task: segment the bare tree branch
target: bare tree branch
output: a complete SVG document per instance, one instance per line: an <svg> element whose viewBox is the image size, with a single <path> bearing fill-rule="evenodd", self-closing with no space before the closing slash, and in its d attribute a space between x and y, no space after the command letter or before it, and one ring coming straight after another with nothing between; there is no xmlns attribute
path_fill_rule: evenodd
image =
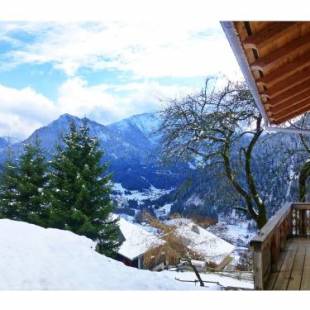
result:
<svg viewBox="0 0 310 310"><path fill-rule="evenodd" d="M261 228L266 221L266 208L258 192L251 168L252 152L263 131L261 124L262 118L257 109L251 94L244 84L228 82L223 88L219 88L207 78L204 88L197 94L192 94L180 99L173 99L161 114L163 121L160 129L164 136L163 143L164 156L171 158L187 159L201 157L207 166L209 161L222 164L225 174L235 191L243 198L248 212ZM237 147L243 155L240 159L239 164L235 168L232 159L231 150L235 150ZM238 179L245 175L246 185Z"/></svg>

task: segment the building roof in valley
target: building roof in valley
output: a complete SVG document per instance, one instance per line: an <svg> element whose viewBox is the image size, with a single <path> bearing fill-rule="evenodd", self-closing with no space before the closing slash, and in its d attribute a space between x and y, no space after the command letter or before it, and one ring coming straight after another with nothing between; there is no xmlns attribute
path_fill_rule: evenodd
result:
<svg viewBox="0 0 310 310"><path fill-rule="evenodd" d="M310 22L280 22L240 21L230 22L221 22L221 23L241 69L258 107L268 125L279 125L297 117L310 110Z"/></svg>
<svg viewBox="0 0 310 310"><path fill-rule="evenodd" d="M217 236L196 224L189 219L180 218L167 221L166 220L166 224L176 226L176 234L183 239L188 248L196 253L202 257L206 262L213 263L219 265L232 253L235 248L233 245L218 237Z"/></svg>
<svg viewBox="0 0 310 310"><path fill-rule="evenodd" d="M138 257L142 255L151 249L161 245L165 242L160 238L145 229L140 225L131 223L121 217L119 221L119 226L122 233L125 239L121 245L118 252L121 255L131 260L133 260Z"/></svg>

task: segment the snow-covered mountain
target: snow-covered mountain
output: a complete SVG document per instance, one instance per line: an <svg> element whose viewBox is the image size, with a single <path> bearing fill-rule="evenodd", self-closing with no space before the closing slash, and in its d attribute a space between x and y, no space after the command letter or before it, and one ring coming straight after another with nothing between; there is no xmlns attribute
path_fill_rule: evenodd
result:
<svg viewBox="0 0 310 310"><path fill-rule="evenodd" d="M105 152L105 159L110 160L134 160L142 163L149 160L149 156L152 154L156 157L157 154L154 155L154 151L159 145L158 141L160 137L157 131L161 120L154 114L140 114L107 126L100 124L89 119L85 119L90 129L90 134L98 138L101 145ZM34 142L36 138L39 138L42 146L48 156L52 156L55 150L56 145L60 143L62 137L68 130L71 122L75 122L76 126L81 126L82 122L85 120L68 114L64 114L54 121L49 124L34 131L28 138L21 142L13 144L13 150L18 156L22 151L24 143L30 143ZM0 149L5 148L8 144L7 139L0 137ZM4 156L3 151L0 155Z"/></svg>
<svg viewBox="0 0 310 310"><path fill-rule="evenodd" d="M146 152L140 152L142 146L144 146L143 150L145 151L150 143L145 135L128 119L118 123L119 128L112 126L114 125L105 126L86 118L90 130L90 134L98 138L101 145L105 152L106 159L130 159L128 158L142 159ZM67 114L62 115L56 120L44 127L37 129L29 138L24 141L25 143L33 142L37 136L41 141L43 148L50 153L53 153L56 145L60 143L62 137L68 130L71 122L75 122L76 126L81 126L84 119L83 119ZM126 124L128 123L132 124L130 128L129 127L121 124ZM136 139L131 139L129 138L136 134Z"/></svg>
<svg viewBox="0 0 310 310"><path fill-rule="evenodd" d="M133 214L135 209L140 209L145 206L149 207L162 206L160 198L179 186L185 178L190 169L185 165L176 165L164 166L160 160L160 134L157 132L160 125L160 119L158 114L154 113L147 113L145 114L135 115L121 121L106 126L87 119L87 123L90 129L90 135L98 138L101 147L104 151L104 156L102 160L109 162L109 169L112 174L113 182L120 185L114 192L114 196L119 203L121 208L127 208L126 212ZM40 128L33 132L30 137L23 141L12 145L16 158L22 154L24 143L33 143L38 137L47 157L52 158L56 145L60 143L62 137L68 130L71 122L74 122L78 126L82 125L83 119L68 114L64 114L57 119L46 126ZM7 155L6 149L7 145L3 142L3 148L0 147L0 162L4 160Z"/></svg>
<svg viewBox="0 0 310 310"><path fill-rule="evenodd" d="M8 147L9 146L14 144L18 142L19 140L17 138L13 137L0 137L0 153L2 149L3 150L6 150Z"/></svg>
<svg viewBox="0 0 310 310"><path fill-rule="evenodd" d="M9 144L9 142L6 138L0 137L0 150L3 149L7 148L7 147Z"/></svg>
<svg viewBox="0 0 310 310"><path fill-rule="evenodd" d="M161 122L158 114L154 113L144 113L146 114L135 115L131 117L118 122L112 124L108 126L111 131L122 138L129 143L138 147L146 148L148 149L157 148L161 137L158 131Z"/></svg>
<svg viewBox="0 0 310 310"><path fill-rule="evenodd" d="M163 165L160 160L161 146L160 140L161 136L158 130L160 126L160 115L156 113L148 113L133 116L106 126L88 119L91 135L96 136L105 153L103 161L109 161L109 169L113 176L113 182L117 184L114 190L114 196L120 206L121 212L133 215L138 209L145 208L155 210L155 214L165 206L169 206L169 210L186 215L190 215L194 213L215 218L223 212L230 216L233 206L242 204L242 200L232 190L219 164L203 169L197 169L190 163L180 163L168 166ZM254 150L255 159L251 163L262 196L268 207L270 215L280 207L284 201L297 199L297 177L300 165L305 160L304 156L288 156L286 152L289 145L294 150L298 142L298 136L291 134L268 134L259 141ZM44 127L38 129L24 142L15 143L11 146L17 157L22 153L23 143L32 142L38 136L46 153L47 157L51 157L62 135L67 132L70 122L74 121L77 125L81 125L83 119L68 114L64 114L56 120ZM0 138L0 165L6 157L7 140ZM235 157L237 163L240 154L236 152Z"/></svg>

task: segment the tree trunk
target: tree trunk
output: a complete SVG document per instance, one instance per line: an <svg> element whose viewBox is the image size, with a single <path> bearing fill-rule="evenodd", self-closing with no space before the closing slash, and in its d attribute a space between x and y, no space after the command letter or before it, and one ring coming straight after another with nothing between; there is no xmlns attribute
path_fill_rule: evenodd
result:
<svg viewBox="0 0 310 310"><path fill-rule="evenodd" d="M190 266L193 270L200 284L200 286L204 286L204 283L200 276L200 275L196 267L192 264L191 259L187 259L188 262Z"/></svg>
<svg viewBox="0 0 310 310"><path fill-rule="evenodd" d="M256 143L263 131L260 126L261 119L257 119L257 130L249 144L247 148L243 149L244 153L245 163L245 171L248 190L245 190L241 185L235 178L235 174L231 166L230 159L230 139L227 139L222 154L226 176L227 176L230 182L235 189L243 198L247 208L247 210L252 219L256 222L258 228L260 229L266 224L267 220L267 216L266 207L257 190L253 175L252 174L251 166L252 152Z"/></svg>
<svg viewBox="0 0 310 310"><path fill-rule="evenodd" d="M301 202L305 202L306 200L306 182L310 175L310 162L308 161L304 163L300 171L299 180L299 199Z"/></svg>
<svg viewBox="0 0 310 310"><path fill-rule="evenodd" d="M266 208L264 204L263 204L259 210L259 215L258 213L257 221L256 221L258 229L260 229L267 223L267 219Z"/></svg>
<svg viewBox="0 0 310 310"><path fill-rule="evenodd" d="M251 199L255 202L256 208L258 212L257 216L257 220L256 220L258 228L260 229L266 224L267 220L267 216L266 207L258 192L255 181L253 176L251 167L252 153L255 146L257 142L263 131L260 126L261 126L261 117L257 121L257 130L253 137L248 146L244 151L245 161L245 167L246 179L250 193Z"/></svg>
<svg viewBox="0 0 310 310"><path fill-rule="evenodd" d="M229 143L225 143L224 150L222 154L222 155L224 162L225 173L230 182L237 192L243 197L246 204L247 210L247 211L253 220L254 219L257 223L257 219L258 215L255 211L253 205L251 196L245 191L235 178L234 173L231 167L230 160L230 147Z"/></svg>

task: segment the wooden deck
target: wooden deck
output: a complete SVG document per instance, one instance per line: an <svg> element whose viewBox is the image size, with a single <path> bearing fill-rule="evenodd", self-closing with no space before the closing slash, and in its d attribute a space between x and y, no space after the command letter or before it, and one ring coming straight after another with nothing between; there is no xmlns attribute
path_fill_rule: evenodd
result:
<svg viewBox="0 0 310 310"><path fill-rule="evenodd" d="M266 288L268 290L310 290L310 238L293 238L288 240L285 249L281 253L275 270L271 272Z"/></svg>
<svg viewBox="0 0 310 310"><path fill-rule="evenodd" d="M253 263L254 285L255 289L260 290L310 290L310 203L287 203L281 208L280 208L251 241L250 244L253 251Z"/></svg>

